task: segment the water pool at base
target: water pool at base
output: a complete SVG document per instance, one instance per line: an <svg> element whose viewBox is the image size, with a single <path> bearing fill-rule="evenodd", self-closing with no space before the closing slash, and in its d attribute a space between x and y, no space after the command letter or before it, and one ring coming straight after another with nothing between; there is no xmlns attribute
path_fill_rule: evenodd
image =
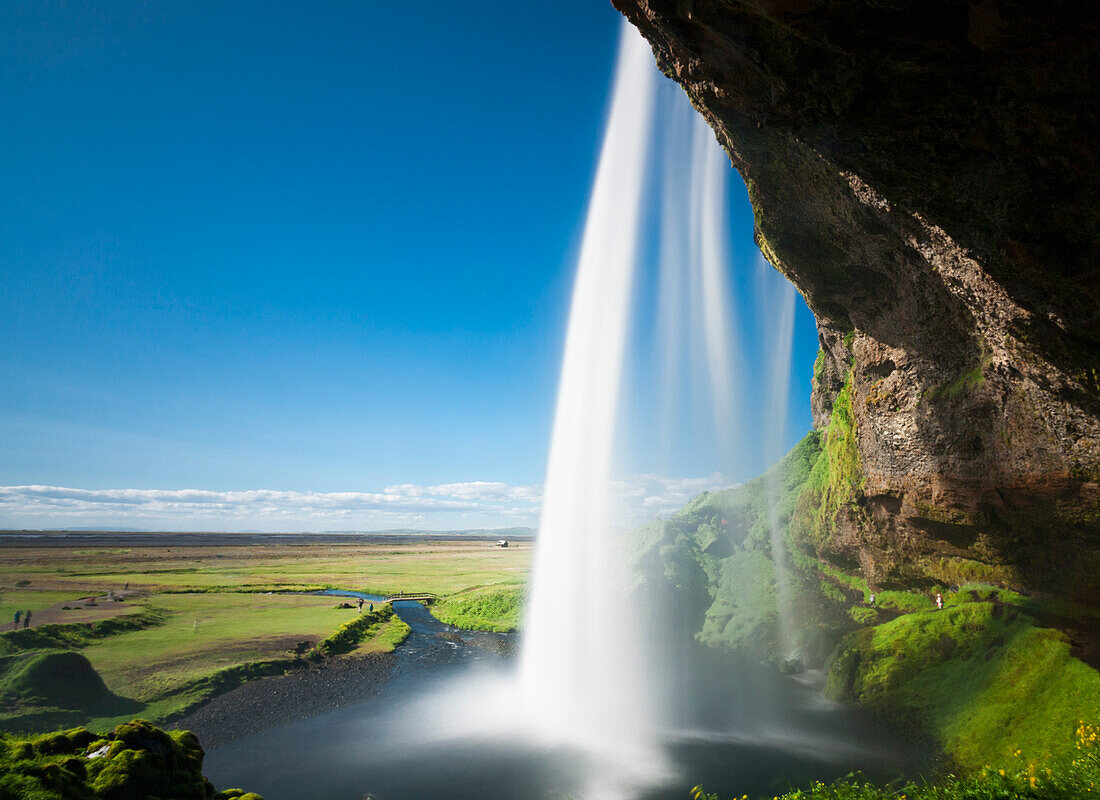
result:
<svg viewBox="0 0 1100 800"><path fill-rule="evenodd" d="M208 751L204 772L220 788L239 787L262 794L268 800L470 800L492 798L516 800L637 798L641 800L682 800L696 783L723 796L768 796L815 779L829 780L857 770L882 779L915 774L922 768L922 752L852 710L822 700L814 675L794 679L745 665L709 650L685 651L672 694L677 697L674 725L663 735L662 764L633 761L609 743L606 751L581 750L528 735L507 688L514 678L514 660L498 655L508 637L457 631L438 622L418 603L398 602L395 609L414 629L397 653L393 677L385 683L380 697L261 731Z"/></svg>

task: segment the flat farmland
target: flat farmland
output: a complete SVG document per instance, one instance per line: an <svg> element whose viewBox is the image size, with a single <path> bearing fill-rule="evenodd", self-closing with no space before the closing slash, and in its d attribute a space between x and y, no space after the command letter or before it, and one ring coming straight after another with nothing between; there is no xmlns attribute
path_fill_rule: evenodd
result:
<svg viewBox="0 0 1100 800"><path fill-rule="evenodd" d="M0 550L0 589L81 594L128 588L150 592L230 590L269 591L332 587L384 594L415 590L445 595L476 586L526 580L533 544L527 540L500 549L488 541L423 541L304 545L256 544L237 546L227 534L225 546L179 544L182 535L165 534L165 544L156 546L120 547L3 546Z"/></svg>

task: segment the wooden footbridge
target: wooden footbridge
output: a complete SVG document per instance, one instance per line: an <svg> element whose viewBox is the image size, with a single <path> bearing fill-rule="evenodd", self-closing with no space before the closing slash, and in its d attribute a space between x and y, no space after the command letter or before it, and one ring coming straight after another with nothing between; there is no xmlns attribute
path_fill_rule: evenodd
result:
<svg viewBox="0 0 1100 800"><path fill-rule="evenodd" d="M398 600L404 600L426 602L431 602L439 599L436 594L428 592L401 592L396 594L392 594L385 597L384 602L391 603Z"/></svg>

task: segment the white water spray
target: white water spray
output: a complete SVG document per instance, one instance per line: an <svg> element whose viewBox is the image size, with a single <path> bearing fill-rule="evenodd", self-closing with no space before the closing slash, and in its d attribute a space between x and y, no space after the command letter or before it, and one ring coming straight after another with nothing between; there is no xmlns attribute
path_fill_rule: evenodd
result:
<svg viewBox="0 0 1100 800"><path fill-rule="evenodd" d="M615 535L611 471L630 308L657 73L649 46L633 28L624 23L609 117L588 210L576 276L558 395L520 669L520 694L534 731L550 739L599 753L624 766L652 761L653 721L648 697L640 632L624 601L627 586ZM614 796L614 792L596 787L585 796Z"/></svg>

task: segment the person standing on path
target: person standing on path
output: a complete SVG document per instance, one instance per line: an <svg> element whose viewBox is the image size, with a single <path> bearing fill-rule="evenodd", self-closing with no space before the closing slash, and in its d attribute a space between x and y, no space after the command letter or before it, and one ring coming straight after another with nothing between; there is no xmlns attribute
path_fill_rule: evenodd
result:
<svg viewBox="0 0 1100 800"><path fill-rule="evenodd" d="M364 603L364 599L362 597L358 597L358 612L361 613L363 608Z"/></svg>
<svg viewBox="0 0 1100 800"><path fill-rule="evenodd" d="M26 629L29 627L31 616L31 610L26 610L23 620L23 628Z"/></svg>
<svg viewBox="0 0 1100 800"><path fill-rule="evenodd" d="M13 630L17 630L19 626L20 618L21 620L22 610L16 610L14 614L14 619Z"/></svg>

